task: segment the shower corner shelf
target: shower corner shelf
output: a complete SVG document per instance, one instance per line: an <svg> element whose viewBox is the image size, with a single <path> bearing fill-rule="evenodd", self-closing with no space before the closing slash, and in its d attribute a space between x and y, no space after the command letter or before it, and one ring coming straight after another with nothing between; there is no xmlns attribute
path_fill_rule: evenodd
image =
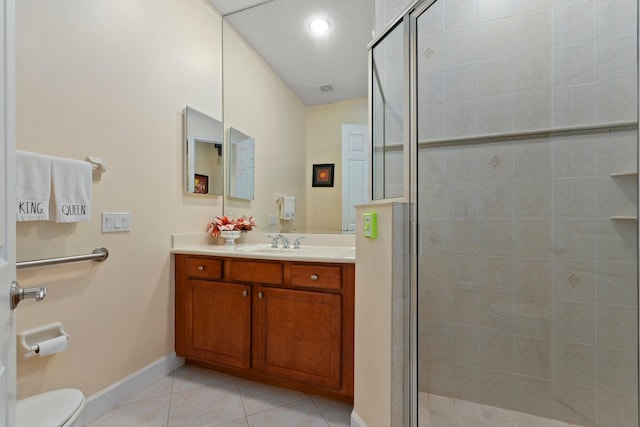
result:
<svg viewBox="0 0 640 427"><path fill-rule="evenodd" d="M613 177L631 176L635 176L639 174L638 173L637 171L627 171L623 172L618 172L610 173L610 176Z"/></svg>
<svg viewBox="0 0 640 427"><path fill-rule="evenodd" d="M611 216L610 219L613 220L633 220L637 221L638 217L636 216L631 216L617 215L615 216Z"/></svg>

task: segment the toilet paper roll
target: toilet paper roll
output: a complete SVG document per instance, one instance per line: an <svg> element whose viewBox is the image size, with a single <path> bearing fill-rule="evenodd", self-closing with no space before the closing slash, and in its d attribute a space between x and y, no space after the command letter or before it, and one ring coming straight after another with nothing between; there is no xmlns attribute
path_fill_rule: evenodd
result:
<svg viewBox="0 0 640 427"><path fill-rule="evenodd" d="M45 357L57 353L64 351L68 345L68 338L63 335L55 338L44 341L37 344L39 349L36 353L38 354L38 357Z"/></svg>

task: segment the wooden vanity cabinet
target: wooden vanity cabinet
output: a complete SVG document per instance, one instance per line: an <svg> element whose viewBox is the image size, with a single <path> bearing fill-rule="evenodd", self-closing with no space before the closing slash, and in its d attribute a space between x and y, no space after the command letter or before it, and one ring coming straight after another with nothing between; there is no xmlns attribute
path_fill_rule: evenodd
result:
<svg viewBox="0 0 640 427"><path fill-rule="evenodd" d="M240 368L249 368L251 360L251 286L242 284L226 283L214 279L222 279L222 262L200 257L187 257L179 268L183 272L179 290L176 295L176 335L180 334L182 339L176 341L176 352L183 357L210 361ZM178 291L178 280L176 280L176 290Z"/></svg>
<svg viewBox="0 0 640 427"><path fill-rule="evenodd" d="M258 370L275 376L292 379L308 384L339 390L341 384L342 314L341 296L336 294L264 287L259 287L258 292L258 303L256 307L256 355L255 366Z"/></svg>
<svg viewBox="0 0 640 427"><path fill-rule="evenodd" d="M191 339L190 353L193 357L202 358L236 367L245 368L250 368L251 334L251 287L247 285L233 284L211 281L197 280L189 280L189 293L187 305L191 311L191 315L187 314L191 319L187 327L187 332Z"/></svg>
<svg viewBox="0 0 640 427"><path fill-rule="evenodd" d="M176 254L176 352L191 362L226 372L256 380L349 401L353 398L354 264L316 263L184 255Z"/></svg>

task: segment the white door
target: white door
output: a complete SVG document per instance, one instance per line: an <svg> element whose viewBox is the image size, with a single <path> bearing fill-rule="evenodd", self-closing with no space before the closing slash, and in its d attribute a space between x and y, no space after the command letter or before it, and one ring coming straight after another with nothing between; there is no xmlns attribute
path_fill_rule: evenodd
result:
<svg viewBox="0 0 640 427"><path fill-rule="evenodd" d="M15 316L10 309L9 298L10 283L16 278L15 260L15 171L14 167L15 149L15 72L14 24L15 20L14 0L3 0L3 6L0 10L0 48L2 63L0 70L0 91L2 95L0 106L0 198L2 202L0 208L0 401L0 427L12 427L16 425L15 405L16 401L16 359L15 336Z"/></svg>
<svg viewBox="0 0 640 427"><path fill-rule="evenodd" d="M367 125L342 124L342 232L355 233L356 215L356 211L354 206L366 203L369 199L369 182L368 175L369 169L368 160Z"/></svg>
<svg viewBox="0 0 640 427"><path fill-rule="evenodd" d="M248 139L241 141L235 143L235 166L236 174L235 181L236 197L244 199L253 199L254 197L253 189L254 177L254 138L248 138Z"/></svg>

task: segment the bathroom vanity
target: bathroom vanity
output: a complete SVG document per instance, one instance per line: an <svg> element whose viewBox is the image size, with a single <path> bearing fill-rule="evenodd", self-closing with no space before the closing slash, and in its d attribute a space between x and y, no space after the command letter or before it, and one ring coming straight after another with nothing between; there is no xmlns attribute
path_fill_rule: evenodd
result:
<svg viewBox="0 0 640 427"><path fill-rule="evenodd" d="M303 251L272 249L264 245L238 245L232 249L215 246L201 249L175 249L176 321L176 353L192 363L255 380L348 401L353 400L353 358L355 257L344 256L344 249L329 250L320 247L317 252L307 247Z"/></svg>

